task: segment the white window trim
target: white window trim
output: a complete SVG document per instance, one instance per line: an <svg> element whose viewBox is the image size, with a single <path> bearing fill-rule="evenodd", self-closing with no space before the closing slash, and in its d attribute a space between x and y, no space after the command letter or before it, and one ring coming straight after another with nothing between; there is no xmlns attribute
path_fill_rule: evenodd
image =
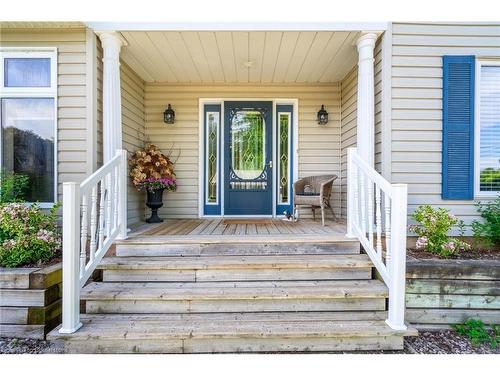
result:
<svg viewBox="0 0 500 375"><path fill-rule="evenodd" d="M57 135L58 125L58 119L57 110L58 106L57 81L58 74L57 65L57 47L0 47L0 99L15 98L52 98L54 102L54 196L52 202L39 202L40 208L52 208L57 201L58 191L58 163L57 159L58 151L58 139ZM51 58L51 87L35 87L31 88L19 87L4 87L4 58ZM0 133L0 157L2 154L2 147L1 130ZM0 158L0 171L3 166L1 156Z"/></svg>

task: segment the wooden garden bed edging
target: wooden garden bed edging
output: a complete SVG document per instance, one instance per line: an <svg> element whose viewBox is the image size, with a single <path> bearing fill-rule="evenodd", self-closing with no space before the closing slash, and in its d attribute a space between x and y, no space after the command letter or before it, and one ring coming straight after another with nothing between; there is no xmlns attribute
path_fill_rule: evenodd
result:
<svg viewBox="0 0 500 375"><path fill-rule="evenodd" d="M0 337L7 337L44 339L46 334L61 322L62 282L62 267L60 263L42 268L0 268Z"/></svg>
<svg viewBox="0 0 500 375"><path fill-rule="evenodd" d="M427 260L413 259L407 261L406 284L406 320L420 328L427 328L432 329L447 328L452 324L461 323L468 319L479 319L488 324L500 324L500 260Z"/></svg>

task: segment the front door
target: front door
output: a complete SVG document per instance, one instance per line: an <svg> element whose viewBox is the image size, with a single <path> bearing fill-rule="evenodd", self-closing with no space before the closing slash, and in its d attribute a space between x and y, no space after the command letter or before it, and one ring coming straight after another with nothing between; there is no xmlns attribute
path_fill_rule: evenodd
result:
<svg viewBox="0 0 500 375"><path fill-rule="evenodd" d="M224 128L224 149L225 155L224 176L224 215L272 215L272 196L273 188L272 184L273 178L272 167L272 102L262 101L225 101L224 106L225 115Z"/></svg>

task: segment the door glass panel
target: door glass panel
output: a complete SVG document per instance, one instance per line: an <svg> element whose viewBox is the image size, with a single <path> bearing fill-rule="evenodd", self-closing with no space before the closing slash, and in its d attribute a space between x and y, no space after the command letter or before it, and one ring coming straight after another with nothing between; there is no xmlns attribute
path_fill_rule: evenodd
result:
<svg viewBox="0 0 500 375"><path fill-rule="evenodd" d="M263 174L266 162L265 157L265 146L266 142L265 135L265 121L261 112L257 111L248 111L242 110L235 113L231 122L231 154L232 168L236 178L243 180L254 180Z"/></svg>
<svg viewBox="0 0 500 375"><path fill-rule="evenodd" d="M6 172L12 172L29 176L29 187L25 199L31 202L54 202L54 184L55 180L54 159L54 142L55 132L54 127L55 123L54 98L12 98L10 99L2 99L2 114L1 118L2 132L2 149L3 167Z"/></svg>
<svg viewBox="0 0 500 375"><path fill-rule="evenodd" d="M208 112L207 115L208 119L207 134L207 172L208 194L208 203L217 203L217 176L218 154L218 140L219 116L219 112Z"/></svg>
<svg viewBox="0 0 500 375"><path fill-rule="evenodd" d="M279 169L278 173L279 189L279 203L284 204L289 203L289 143L289 139L290 113L279 113L279 127L278 131L279 137L279 148L278 152L279 158Z"/></svg>

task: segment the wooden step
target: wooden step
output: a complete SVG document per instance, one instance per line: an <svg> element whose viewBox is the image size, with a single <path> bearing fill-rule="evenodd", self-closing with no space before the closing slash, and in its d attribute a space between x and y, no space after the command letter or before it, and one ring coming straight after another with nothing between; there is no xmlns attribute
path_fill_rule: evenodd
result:
<svg viewBox="0 0 500 375"><path fill-rule="evenodd" d="M224 236L198 236L191 238L187 236L170 236L166 237L156 236L149 238L134 238L116 242L116 256L132 256L209 256L220 255L239 256L262 255L281 255L320 254L324 255L333 254L360 254L360 243L356 240L347 238L343 235L329 236L316 235L295 237L292 235L267 237L250 235L242 237Z"/></svg>
<svg viewBox="0 0 500 375"><path fill-rule="evenodd" d="M336 280L334 281L286 281L264 282L217 282L195 283L92 283L83 288L81 297L86 303L86 312L91 313L174 313L197 312L244 312L295 311L356 311L385 310L385 300L387 296L387 287L379 280Z"/></svg>
<svg viewBox="0 0 500 375"><path fill-rule="evenodd" d="M373 265L366 254L350 254L346 255L297 255L263 256L231 256L191 257L114 257L104 258L98 268L103 270L103 281L108 282L143 281L190 281L194 282L217 281L266 280L297 280L370 279Z"/></svg>
<svg viewBox="0 0 500 375"><path fill-rule="evenodd" d="M56 329L48 335L48 340L62 340L66 352L81 353L198 353L233 352L290 352L354 350L370 350L403 349L403 335L414 334L412 330L401 332L395 331L388 327L384 321L378 320L345 321L341 320L295 320L290 314L287 320L280 319L262 320L233 320L231 315L218 314L218 319L194 319L187 321L182 318L156 320L151 318L145 319L116 315L108 317L96 316L82 316L83 327L72 335L59 334Z"/></svg>

